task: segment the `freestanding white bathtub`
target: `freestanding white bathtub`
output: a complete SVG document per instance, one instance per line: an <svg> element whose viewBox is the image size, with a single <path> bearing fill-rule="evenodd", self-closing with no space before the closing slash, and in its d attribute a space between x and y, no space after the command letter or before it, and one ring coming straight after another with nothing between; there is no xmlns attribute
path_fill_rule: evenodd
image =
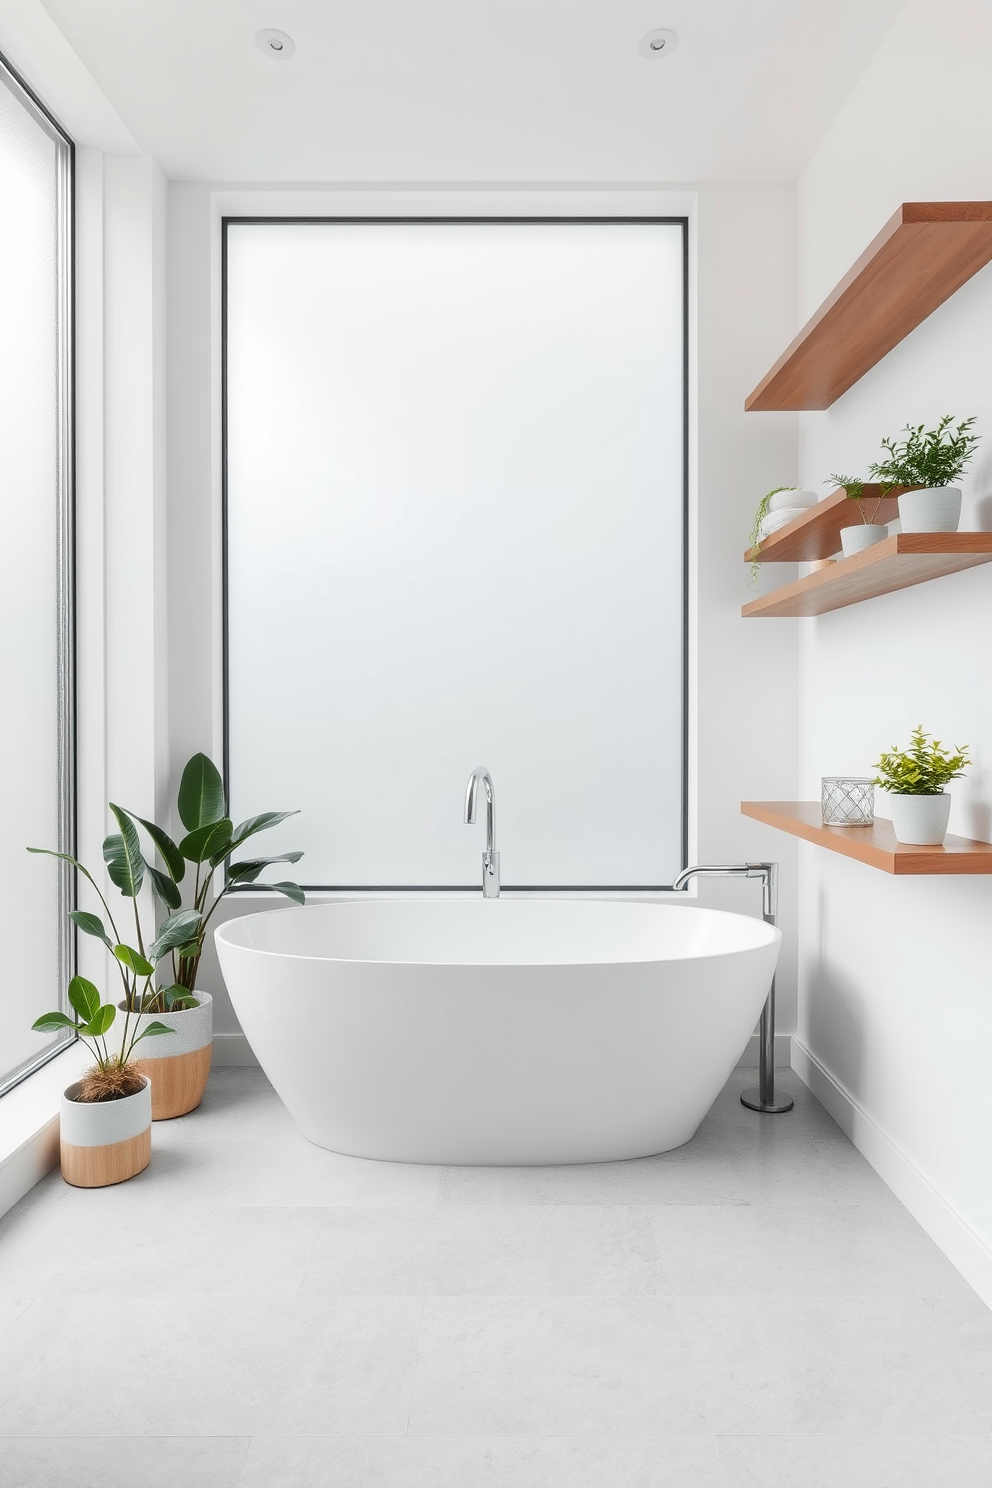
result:
<svg viewBox="0 0 992 1488"><path fill-rule="evenodd" d="M709 910L624 902L488 900L360 901L253 914L228 923L214 932L220 963L238 1018L259 1062L304 1134L316 1144L353 1156L439 1164L558 1164L631 1158L666 1151L689 1141L743 1051L768 992L779 952L781 932L757 919Z"/></svg>

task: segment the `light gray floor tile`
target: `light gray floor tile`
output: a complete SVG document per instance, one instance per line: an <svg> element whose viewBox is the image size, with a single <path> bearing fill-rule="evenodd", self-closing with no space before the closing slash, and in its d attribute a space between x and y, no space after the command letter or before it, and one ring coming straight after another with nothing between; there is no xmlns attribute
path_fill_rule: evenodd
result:
<svg viewBox="0 0 992 1488"><path fill-rule="evenodd" d="M798 1141L778 1129L758 1142L723 1138L723 1149L751 1204L798 1207L854 1206L874 1195L874 1207L899 1207L877 1176L866 1174L864 1161L849 1144L836 1141Z"/></svg>
<svg viewBox="0 0 992 1488"><path fill-rule="evenodd" d="M549 1277L541 1212L535 1207L502 1207L496 1225L486 1208L456 1206L440 1207L374 1208L354 1206L329 1210L302 1284L301 1295L445 1295L540 1296L549 1294Z"/></svg>
<svg viewBox="0 0 992 1488"><path fill-rule="evenodd" d="M968 1298L973 1295L956 1269L905 1210L890 1211L843 1208L727 1207L659 1208L651 1211L651 1222L672 1293L680 1295L715 1295L772 1294L778 1296L917 1295L928 1293Z"/></svg>
<svg viewBox="0 0 992 1488"><path fill-rule="evenodd" d="M542 1169L538 1167L482 1167L458 1166L442 1168L440 1181L439 1202L443 1205L517 1206L539 1204L541 1200L540 1187Z"/></svg>
<svg viewBox="0 0 992 1488"><path fill-rule="evenodd" d="M200 1107L173 1123L156 1123L155 1132L174 1128L181 1129L185 1140L297 1140L302 1134L262 1071L253 1067L219 1067L211 1071Z"/></svg>
<svg viewBox="0 0 992 1488"><path fill-rule="evenodd" d="M659 1255L658 1246L650 1224L649 1211L640 1207L545 1205L541 1213L553 1295L666 1295L670 1289Z"/></svg>
<svg viewBox="0 0 992 1488"><path fill-rule="evenodd" d="M712 1429L719 1434L773 1433L930 1432L992 1433L992 1396L948 1344L921 1298L848 1298L840 1299L700 1297L674 1299L706 1397Z"/></svg>
<svg viewBox="0 0 992 1488"><path fill-rule="evenodd" d="M322 1208L243 1208L223 1206L173 1205L165 1221L159 1206L143 1203L126 1209L101 1205L94 1192L60 1209L58 1226L22 1225L6 1239L3 1249L4 1268L36 1292L140 1296L174 1293L241 1290L294 1296L306 1272L327 1211ZM116 1265L108 1265L109 1256L116 1257Z"/></svg>
<svg viewBox="0 0 992 1488"><path fill-rule="evenodd" d="M992 1313L979 1298L962 1281L961 1296L927 1296L925 1300L939 1326L961 1352L970 1366L985 1374L992 1374Z"/></svg>
<svg viewBox="0 0 992 1488"><path fill-rule="evenodd" d="M709 1431L704 1398L673 1306L667 1298L425 1299L409 1429L412 1434L632 1435L669 1432L691 1434Z"/></svg>
<svg viewBox="0 0 992 1488"><path fill-rule="evenodd" d="M611 1205L706 1204L748 1203L747 1194L717 1139L698 1136L690 1142L669 1152L638 1160L541 1168L540 1189L542 1202L549 1204Z"/></svg>
<svg viewBox="0 0 992 1488"><path fill-rule="evenodd" d="M844 1138L844 1134L829 1114L794 1072L787 1068L775 1068L776 1091L793 1097L794 1105L791 1111L775 1115L755 1112L743 1106L739 1097L743 1091L757 1086L758 1070L738 1068L734 1070L704 1121L705 1130L742 1139L760 1139L772 1131L802 1141Z"/></svg>
<svg viewBox="0 0 992 1488"><path fill-rule="evenodd" d="M246 1205L313 1205L329 1207L354 1204L391 1206L437 1205L440 1169L423 1165L375 1161L336 1154L297 1136L295 1140L256 1141L234 1179L230 1202Z"/></svg>
<svg viewBox="0 0 992 1488"><path fill-rule="evenodd" d="M734 1488L844 1488L987 1488L992 1481L992 1437L918 1434L878 1435L861 1434L848 1436L818 1435L722 1437L719 1444Z"/></svg>
<svg viewBox="0 0 992 1488"><path fill-rule="evenodd" d="M247 1451L248 1437L117 1437L0 1437L0 1488L91 1488L181 1488L236 1488Z"/></svg>
<svg viewBox="0 0 992 1488"><path fill-rule="evenodd" d="M637 1438L601 1437L543 1438L506 1436L460 1437L341 1437L333 1438L254 1437L237 1488L383 1488L728 1488L729 1482L715 1438L705 1436Z"/></svg>
<svg viewBox="0 0 992 1488"><path fill-rule="evenodd" d="M390 1433L405 1431L416 1352L421 1303L413 1298L273 1298L251 1294L214 1294L186 1297L124 1298L111 1307L104 1297L58 1297L33 1304L0 1339L0 1434L129 1435L250 1435L256 1431L285 1433L355 1431ZM81 1387L88 1379L100 1383L93 1391Z"/></svg>

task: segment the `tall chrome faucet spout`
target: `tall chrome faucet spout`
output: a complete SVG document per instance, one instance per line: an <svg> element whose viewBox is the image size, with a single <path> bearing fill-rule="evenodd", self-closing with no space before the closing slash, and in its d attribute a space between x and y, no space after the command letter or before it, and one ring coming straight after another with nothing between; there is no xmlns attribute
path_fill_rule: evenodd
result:
<svg viewBox="0 0 992 1488"><path fill-rule="evenodd" d="M780 1114L793 1108L793 1100L787 1096L776 1098L774 1071L775 997L775 981L773 976L767 999L761 1015L759 1037L759 1084L757 1090L748 1090L741 1095L741 1101L746 1107L763 1113ZM674 880L673 889L684 890L692 878L704 876L733 876L761 879L763 891L763 918L768 924L776 925L778 909L778 864L773 862L748 862L734 865L699 865L686 868Z"/></svg>
<svg viewBox="0 0 992 1488"><path fill-rule="evenodd" d="M487 807L486 823L487 827L486 848L482 858L482 884L484 897L498 897L500 892L499 857L495 844L495 793L491 774L486 766L477 766L470 775L466 787L464 818L465 824L475 824L479 784L485 791Z"/></svg>

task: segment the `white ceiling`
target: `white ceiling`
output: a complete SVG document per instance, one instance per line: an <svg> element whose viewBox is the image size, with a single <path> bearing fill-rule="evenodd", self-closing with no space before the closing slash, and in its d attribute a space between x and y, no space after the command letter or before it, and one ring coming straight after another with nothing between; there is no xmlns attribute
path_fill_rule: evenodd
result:
<svg viewBox="0 0 992 1488"><path fill-rule="evenodd" d="M487 0L44 0L45 6L134 134L173 178L234 181L353 182L588 182L795 181L906 0ZM298 53L288 62L271 61L256 48L253 36L262 27L280 28L294 37ZM657 26L674 27L681 39L671 56L648 60L638 54L639 37Z"/></svg>

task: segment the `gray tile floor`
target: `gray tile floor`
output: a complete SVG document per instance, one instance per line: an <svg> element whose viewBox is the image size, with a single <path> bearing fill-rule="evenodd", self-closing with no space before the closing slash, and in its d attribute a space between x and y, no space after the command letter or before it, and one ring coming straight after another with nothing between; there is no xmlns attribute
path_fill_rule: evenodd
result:
<svg viewBox="0 0 992 1488"><path fill-rule="evenodd" d="M546 1169L437 1169L337 1157L304 1141L258 1070L216 1070L200 1111L154 1129L154 1162L141 1177L111 1190L74 1191L53 1174L0 1223L0 1488L475 1488L987 1488L992 1481L992 1316L790 1071L782 1076L798 1103L790 1116L758 1117L739 1106L738 1091L755 1073L736 1072L691 1145L642 1162Z"/></svg>

